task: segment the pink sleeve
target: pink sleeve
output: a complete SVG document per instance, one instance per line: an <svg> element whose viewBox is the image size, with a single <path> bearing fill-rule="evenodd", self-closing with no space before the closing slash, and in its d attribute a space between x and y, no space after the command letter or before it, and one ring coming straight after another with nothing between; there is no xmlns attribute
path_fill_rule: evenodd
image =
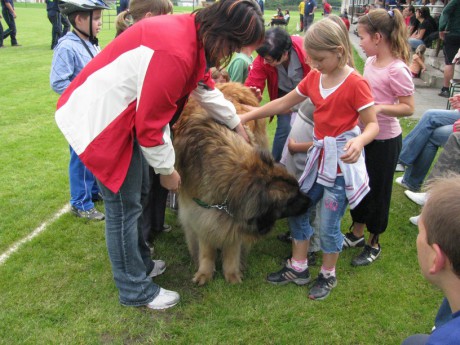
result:
<svg viewBox="0 0 460 345"><path fill-rule="evenodd" d="M393 94L397 97L402 97L409 96L413 95L414 91L414 85L412 77L409 69L405 63L401 62L393 65L389 70L389 74L390 86Z"/></svg>

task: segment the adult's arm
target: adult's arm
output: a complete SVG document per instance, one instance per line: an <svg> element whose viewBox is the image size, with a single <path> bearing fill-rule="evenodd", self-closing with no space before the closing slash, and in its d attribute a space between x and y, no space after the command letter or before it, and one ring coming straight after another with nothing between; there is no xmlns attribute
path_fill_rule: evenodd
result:
<svg viewBox="0 0 460 345"><path fill-rule="evenodd" d="M262 57L258 56L257 56L253 63L252 69L249 72L248 77L245 82L245 86L252 87L256 87L254 88L260 89L261 93L263 93L265 87L266 81L268 76L267 75L266 69L264 67L264 62Z"/></svg>

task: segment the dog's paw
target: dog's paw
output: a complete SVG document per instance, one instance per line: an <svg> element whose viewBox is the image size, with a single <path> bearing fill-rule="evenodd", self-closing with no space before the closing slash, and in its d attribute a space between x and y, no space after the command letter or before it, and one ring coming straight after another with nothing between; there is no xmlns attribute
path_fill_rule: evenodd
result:
<svg viewBox="0 0 460 345"><path fill-rule="evenodd" d="M211 281L213 277L212 278L212 273L204 273L199 271L193 276L195 277L191 280L195 283L200 286L202 286Z"/></svg>
<svg viewBox="0 0 460 345"><path fill-rule="evenodd" d="M243 274L240 272L233 272L231 273L225 273L225 279L228 283L233 284L243 283L242 282Z"/></svg>

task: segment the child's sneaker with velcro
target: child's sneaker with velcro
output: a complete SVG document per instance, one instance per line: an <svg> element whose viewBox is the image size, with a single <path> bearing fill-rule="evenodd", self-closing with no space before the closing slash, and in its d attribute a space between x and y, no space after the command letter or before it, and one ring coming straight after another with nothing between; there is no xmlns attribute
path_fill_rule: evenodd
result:
<svg viewBox="0 0 460 345"><path fill-rule="evenodd" d="M349 248L362 247L365 245L365 241L364 236L358 237L354 235L352 231L350 231L344 235L343 245L343 249Z"/></svg>
<svg viewBox="0 0 460 345"><path fill-rule="evenodd" d="M267 282L277 285L283 285L292 282L298 285L304 285L310 282L311 279L308 267L303 271L297 271L293 268L292 268L290 260L288 260L285 266L281 270L277 272L271 273L267 276Z"/></svg>

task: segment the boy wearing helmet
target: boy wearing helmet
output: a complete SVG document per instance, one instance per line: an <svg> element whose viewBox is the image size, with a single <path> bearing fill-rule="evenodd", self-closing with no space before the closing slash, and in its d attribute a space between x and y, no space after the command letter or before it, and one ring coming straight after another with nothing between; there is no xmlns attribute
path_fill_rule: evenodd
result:
<svg viewBox="0 0 460 345"><path fill-rule="evenodd" d="M67 16L74 30L61 38L55 48L51 67L50 80L52 89L59 94L62 94L71 82L83 68L100 50L96 37L102 26L101 16L102 10L110 8L101 0L63 0L58 3L62 14ZM106 217L94 207L94 201L99 200L99 190L94 175L87 169L70 145L69 175L71 212L78 217L94 220L102 220Z"/></svg>

